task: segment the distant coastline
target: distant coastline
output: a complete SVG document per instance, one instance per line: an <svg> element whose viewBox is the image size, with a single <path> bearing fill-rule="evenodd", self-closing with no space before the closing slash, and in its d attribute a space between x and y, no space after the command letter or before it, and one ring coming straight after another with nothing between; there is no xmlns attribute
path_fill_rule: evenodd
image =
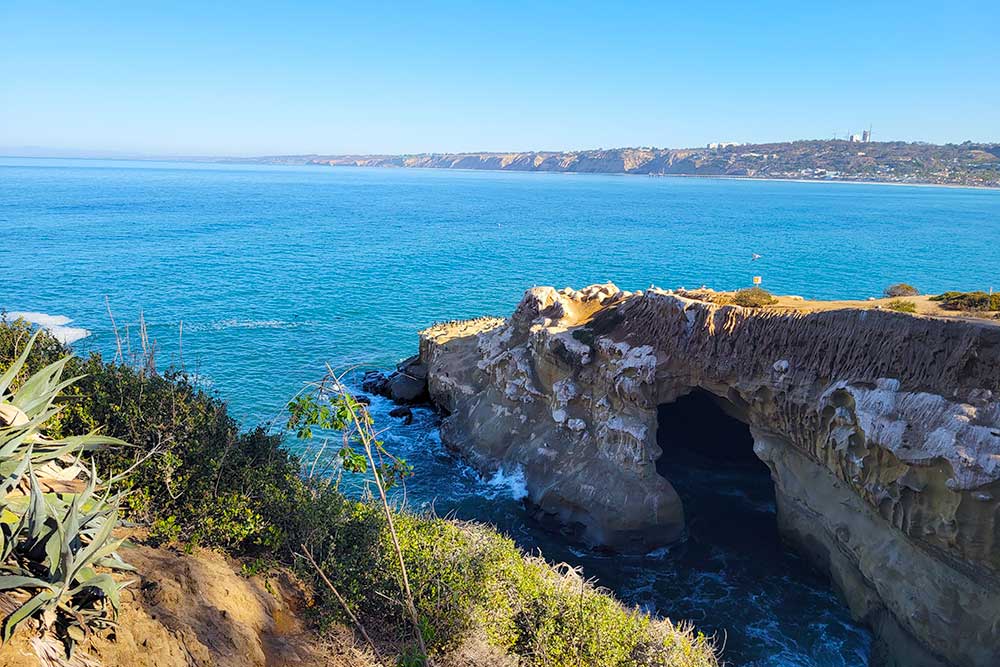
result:
<svg viewBox="0 0 1000 667"><path fill-rule="evenodd" d="M546 173L555 174L590 174L775 181L811 183L844 183L1000 190L1000 143L931 144L896 142L868 142L837 140L810 140L770 144L728 144L697 148L673 149L647 147L562 151L431 153L411 154L279 155L251 157L101 154L61 154L56 149L46 156L34 151L28 154L0 150L0 159L32 159L158 162L182 162L205 165L214 164L291 166L327 166L369 168L428 169Z"/></svg>
<svg viewBox="0 0 1000 667"><path fill-rule="evenodd" d="M664 176L714 177L817 182L848 182L1000 188L1000 144L971 143L937 145L920 143L829 140L810 140L767 144L713 144L703 148L672 149L648 147L563 151L436 153L401 155L294 155L228 159L220 161L242 163L399 168L423 168L570 173L590 173Z"/></svg>

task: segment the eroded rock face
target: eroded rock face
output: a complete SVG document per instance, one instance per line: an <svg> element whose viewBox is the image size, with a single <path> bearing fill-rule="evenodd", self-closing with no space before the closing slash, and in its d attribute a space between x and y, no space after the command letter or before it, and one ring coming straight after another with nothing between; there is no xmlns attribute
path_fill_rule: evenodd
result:
<svg viewBox="0 0 1000 667"><path fill-rule="evenodd" d="M607 283L580 290L537 288L528 291L510 320L484 319L432 327L421 334L421 362L427 366L430 397L449 413L442 426L442 439L483 471L521 467L532 505L542 514L579 528L585 540L621 549L650 548L679 538L684 526L683 506L669 481L657 473L657 407L699 388L721 397L754 434L754 452L770 466L778 501L778 522L784 536L829 573L856 617L870 624L887 647L886 663L904 665L1000 665L1000 326L860 310L783 313L714 305L654 289L630 295Z"/></svg>

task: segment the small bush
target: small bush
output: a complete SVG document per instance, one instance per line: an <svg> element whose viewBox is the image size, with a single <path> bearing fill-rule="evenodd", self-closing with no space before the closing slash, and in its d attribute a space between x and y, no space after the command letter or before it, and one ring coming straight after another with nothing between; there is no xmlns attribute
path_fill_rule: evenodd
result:
<svg viewBox="0 0 1000 667"><path fill-rule="evenodd" d="M902 299L893 299L884 304L884 307L889 310L906 313L917 313L917 308L915 302Z"/></svg>
<svg viewBox="0 0 1000 667"><path fill-rule="evenodd" d="M735 293L733 297L733 303L740 306L755 308L774 304L778 301L767 291L759 287L753 287L740 290Z"/></svg>
<svg viewBox="0 0 1000 667"><path fill-rule="evenodd" d="M930 299L941 303L942 308L949 310L983 312L1000 311L1000 293L990 294L984 291L964 292L950 291L942 294L930 297Z"/></svg>
<svg viewBox="0 0 1000 667"><path fill-rule="evenodd" d="M395 521L424 634L431 654L446 654L479 628L484 630L490 644L519 657L525 667L668 665L717 666L711 641L705 636L625 607L567 567L554 568L543 560L525 556L512 541L488 527L399 512ZM325 535L312 537L325 545L321 564L336 586L364 618L398 629L400 641L407 637L403 607L390 601L399 595L387 528L378 508L365 503L347 503L325 507L334 514L321 523ZM300 574L307 579L315 575L305 566ZM328 612L337 615L335 602Z"/></svg>
<svg viewBox="0 0 1000 667"><path fill-rule="evenodd" d="M898 283L891 285L884 290L884 297L910 297L919 295L919 291L914 287L906 283Z"/></svg>

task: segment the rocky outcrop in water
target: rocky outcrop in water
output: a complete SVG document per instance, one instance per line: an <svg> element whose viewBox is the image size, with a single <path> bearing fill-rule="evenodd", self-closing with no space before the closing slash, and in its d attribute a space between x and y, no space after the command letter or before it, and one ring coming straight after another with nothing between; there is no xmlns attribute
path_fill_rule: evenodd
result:
<svg viewBox="0 0 1000 667"><path fill-rule="evenodd" d="M399 403L408 404L424 403L428 400L427 389L427 368L416 355L399 363L396 370L387 375L379 371L370 371L365 374L362 380L362 389L366 392L387 397Z"/></svg>
<svg viewBox="0 0 1000 667"><path fill-rule="evenodd" d="M608 283L579 291L536 288L528 291L511 319L490 318L435 326L421 333L420 361L426 366L431 399L448 413L442 424L442 439L482 471L522 468L531 504L540 515L577 527L585 541L624 550L646 549L674 541L684 534L684 507L669 481L658 473L656 463L663 453L657 442L657 407L696 390L710 391L724 410L749 425L756 455L768 465L775 485L780 533L799 551L827 573L857 618L872 626L880 640L878 662L900 665L1000 665L1000 326L851 308L821 312L777 312L713 304L654 289L629 294Z"/></svg>

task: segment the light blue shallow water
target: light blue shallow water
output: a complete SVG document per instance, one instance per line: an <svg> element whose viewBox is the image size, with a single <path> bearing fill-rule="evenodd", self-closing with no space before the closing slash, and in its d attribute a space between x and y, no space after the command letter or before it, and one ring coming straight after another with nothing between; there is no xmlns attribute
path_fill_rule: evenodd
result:
<svg viewBox="0 0 1000 667"><path fill-rule="evenodd" d="M178 323L183 320L184 364L228 400L247 425L272 417L303 382L321 373L323 363L385 367L415 351L417 330L437 320L510 312L525 288L537 284L581 286L611 280L623 288L694 286L739 287L759 273L770 290L812 297L865 298L902 279L928 291L1000 287L1000 192L916 187L449 171L409 171L55 160L0 159L0 308L67 316L93 332L76 347L109 351L114 346L104 300L107 295L120 323L135 322L143 309L163 365L178 361ZM707 631L727 633L727 657L735 664L833 667L865 664L871 636L853 624L824 581L767 538L712 546L694 526L688 543L645 557L613 558L590 553L530 523L509 491L509 480L482 481L442 451L431 411L421 410L413 426L393 425L387 440L414 464L418 475L408 484L409 502L494 522L526 546L541 548L548 557L580 564L628 601L675 618L691 618ZM690 495L735 485L733 516L766 529L774 523L767 487L695 470L685 487ZM377 398L375 414L384 418L389 406Z"/></svg>

